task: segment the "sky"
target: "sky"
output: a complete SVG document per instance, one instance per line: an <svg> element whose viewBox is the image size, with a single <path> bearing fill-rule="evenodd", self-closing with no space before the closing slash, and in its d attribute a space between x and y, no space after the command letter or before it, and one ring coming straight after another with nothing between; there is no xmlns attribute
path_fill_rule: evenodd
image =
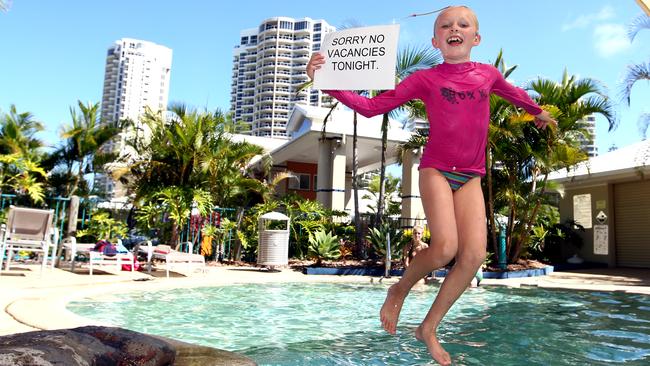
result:
<svg viewBox="0 0 650 366"><path fill-rule="evenodd" d="M337 27L352 24L369 25L400 24L399 48L430 45L434 16L407 17L411 14L427 12L458 3L448 1L390 0L271 1L267 0L229 1L109 0L31 0L13 0L8 11L0 15L0 111L7 112L13 103L20 112L28 111L45 124L47 130L39 136L50 146L58 143L61 126L70 123L70 107L82 102L101 102L106 51L115 41L122 38L134 38L154 42L171 48L173 52L169 100L202 109L227 111L230 107L230 90L233 48L239 41L241 30L258 27L265 19L277 16L322 19ZM509 80L520 87L539 77L560 81L565 70L580 78L592 78L602 83L615 105L618 128L609 133L607 121L598 115L596 119L596 143L601 154L615 144L619 148L642 140L636 124L641 114L650 112L650 83L641 80L633 87L630 107L620 99L621 83L627 65L650 62L650 30L641 31L631 43L627 36L627 27L642 11L634 0L557 0L535 1L507 0L468 0L463 2L477 13L483 42L471 52L473 61L492 63L501 49L507 65L519 65Z"/></svg>

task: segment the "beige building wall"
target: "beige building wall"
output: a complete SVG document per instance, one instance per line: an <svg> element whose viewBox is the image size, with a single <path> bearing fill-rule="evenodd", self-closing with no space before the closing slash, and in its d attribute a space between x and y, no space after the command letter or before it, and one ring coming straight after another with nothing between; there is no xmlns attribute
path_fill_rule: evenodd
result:
<svg viewBox="0 0 650 366"><path fill-rule="evenodd" d="M611 191L611 184L602 184L575 189L567 189L563 197L560 201L559 209L560 213L560 222L563 223L567 221L576 219L574 203L574 196L590 195L590 212L591 225L586 225L585 232L581 232L577 231L583 240L583 246L578 252L580 257L588 262L605 263L611 266L616 266L615 249L615 232L613 202ZM608 242L607 255L596 254L594 248L594 226L599 224L596 216L602 211L607 217L606 223L608 230ZM564 248L563 253L569 256L571 248ZM579 223L584 226L584 222Z"/></svg>

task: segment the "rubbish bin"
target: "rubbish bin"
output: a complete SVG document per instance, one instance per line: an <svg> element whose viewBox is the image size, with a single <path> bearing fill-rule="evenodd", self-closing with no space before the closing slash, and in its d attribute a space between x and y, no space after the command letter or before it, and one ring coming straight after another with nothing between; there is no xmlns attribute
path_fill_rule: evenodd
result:
<svg viewBox="0 0 650 366"><path fill-rule="evenodd" d="M271 268L288 264L289 235L290 233L289 222L290 218L280 212L270 212L261 216L258 221L259 242L258 249L257 264L261 266L268 266ZM273 224L274 229L269 229L269 225L279 221L284 221L283 228L278 228L279 224Z"/></svg>

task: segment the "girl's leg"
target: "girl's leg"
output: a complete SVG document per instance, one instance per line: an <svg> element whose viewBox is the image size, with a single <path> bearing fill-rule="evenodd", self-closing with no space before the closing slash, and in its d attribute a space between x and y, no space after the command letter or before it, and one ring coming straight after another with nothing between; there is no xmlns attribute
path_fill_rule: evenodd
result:
<svg viewBox="0 0 650 366"><path fill-rule="evenodd" d="M436 170L431 168L420 169L420 192L431 235L431 243L428 248L418 253L409 264L400 280L389 288L385 301L380 311L380 317L383 328L391 334L395 334L399 314L404 300L413 286L429 272L450 262L457 252L457 234L454 213L454 201L452 193L446 178Z"/></svg>
<svg viewBox="0 0 650 366"><path fill-rule="evenodd" d="M459 190L454 195L454 205L458 236L458 252L455 265L447 275L433 304L422 323L416 331L416 337L425 342L433 358L442 365L450 364L451 360L447 352L442 348L437 339L436 331L443 317L468 286L485 258L486 252L486 224L484 200L480 184L480 178L474 178L469 181Z"/></svg>

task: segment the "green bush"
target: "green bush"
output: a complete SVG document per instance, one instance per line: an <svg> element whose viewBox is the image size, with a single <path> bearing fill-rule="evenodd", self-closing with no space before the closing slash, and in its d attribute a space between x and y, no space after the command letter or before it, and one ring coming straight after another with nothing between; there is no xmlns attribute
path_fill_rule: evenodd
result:
<svg viewBox="0 0 650 366"><path fill-rule="evenodd" d="M340 245L337 235L332 235L331 231L327 233L321 230L315 232L309 237L308 256L311 258L316 259L316 265L320 265L323 260L335 260L339 259L341 254L340 249Z"/></svg>
<svg viewBox="0 0 650 366"><path fill-rule="evenodd" d="M77 237L81 239L82 242L95 242L101 240L107 240L111 242L116 242L118 238L122 238L125 237L128 231L126 224L111 217L109 213L104 211L100 211L93 214L87 228L82 230L77 231Z"/></svg>
<svg viewBox="0 0 650 366"><path fill-rule="evenodd" d="M399 228L394 228L388 223L384 223L378 228L370 228L369 230L370 234L366 238L371 242L373 250L378 257L382 258L386 258L386 249L389 235L390 235L391 251L391 258L401 258L401 254L404 247L405 243L402 239L402 232Z"/></svg>

